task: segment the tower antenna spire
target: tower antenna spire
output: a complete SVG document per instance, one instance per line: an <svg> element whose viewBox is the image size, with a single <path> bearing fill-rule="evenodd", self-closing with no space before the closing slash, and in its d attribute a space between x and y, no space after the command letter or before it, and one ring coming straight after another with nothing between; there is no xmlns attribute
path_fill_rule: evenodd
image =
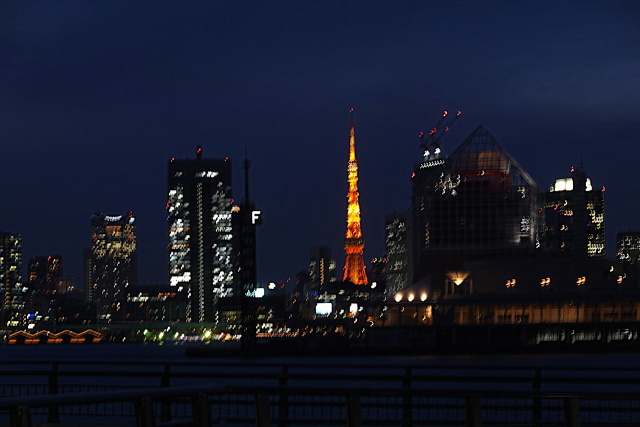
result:
<svg viewBox="0 0 640 427"><path fill-rule="evenodd" d="M249 190L249 171L251 164L252 163L248 160L247 149L245 145L245 154L243 162L244 175L245 183L245 203L250 203Z"/></svg>
<svg viewBox="0 0 640 427"><path fill-rule="evenodd" d="M351 119L350 127L349 158L347 167L349 188L348 192L347 225L345 240L345 246L346 260L344 270L343 281L349 281L356 285L364 285L368 284L363 256L364 241L362 236L360 220L360 211L358 187L357 183L358 179L358 168L355 150L355 134L353 118L353 107L350 111Z"/></svg>

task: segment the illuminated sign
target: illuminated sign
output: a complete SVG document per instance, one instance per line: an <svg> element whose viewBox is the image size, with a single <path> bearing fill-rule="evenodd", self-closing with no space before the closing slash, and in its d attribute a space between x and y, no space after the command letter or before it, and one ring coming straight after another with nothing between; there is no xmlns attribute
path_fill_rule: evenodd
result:
<svg viewBox="0 0 640 427"><path fill-rule="evenodd" d="M324 303L317 303L316 306L316 315L323 315L327 316L331 314L332 312L332 303L326 302L322 302Z"/></svg>
<svg viewBox="0 0 640 427"><path fill-rule="evenodd" d="M104 219L106 221L112 222L119 221L122 219L122 215L118 215L120 216L105 216Z"/></svg>
<svg viewBox="0 0 640 427"><path fill-rule="evenodd" d="M262 224L261 217L261 211L252 211L251 221L253 225L258 224L258 225Z"/></svg>
<svg viewBox="0 0 640 427"><path fill-rule="evenodd" d="M442 165L446 162L445 161L444 159L439 159L437 160L427 161L420 164L419 169L424 169L433 167L437 166Z"/></svg>

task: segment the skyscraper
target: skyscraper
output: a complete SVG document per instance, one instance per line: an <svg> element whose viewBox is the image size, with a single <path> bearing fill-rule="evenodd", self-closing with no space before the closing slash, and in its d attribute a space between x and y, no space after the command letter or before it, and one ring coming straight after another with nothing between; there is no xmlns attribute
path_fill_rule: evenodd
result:
<svg viewBox="0 0 640 427"><path fill-rule="evenodd" d="M2 326L17 326L21 321L23 302L21 288L22 274L22 240L19 234L0 232L0 295L2 295L2 303L0 307L2 311Z"/></svg>
<svg viewBox="0 0 640 427"><path fill-rule="evenodd" d="M169 286L176 287L179 292L186 292L189 303L187 309L186 320L194 322L215 322L217 317L217 303L219 298L233 296L234 274L234 264L232 222L232 168L230 159L204 159L202 155L202 147L197 147L195 159L171 159L168 164L168 246Z"/></svg>
<svg viewBox="0 0 640 427"><path fill-rule="evenodd" d="M347 166L349 187L348 191L347 226L345 244L346 260L344 270L343 281L349 281L354 284L359 285L366 285L368 282L363 256L364 242L361 231L359 198L358 187L358 165L356 157L355 144L355 134L353 118L352 114L350 129L349 161Z"/></svg>
<svg viewBox="0 0 640 427"><path fill-rule="evenodd" d="M605 258L604 189L594 189L590 180L580 166L579 168L572 168L571 177L558 179L545 195L545 223L544 242L547 248L558 251L563 254L579 257L586 257Z"/></svg>
<svg viewBox="0 0 640 427"><path fill-rule="evenodd" d="M121 320L123 316L123 304L126 299L128 287L137 285L137 254L135 217L132 212L119 215L109 215L102 213L96 213L91 217L92 233L92 246L89 255L90 259L85 261L85 266L90 269L86 276L90 282L86 285L91 289L87 292L89 301L95 303L98 319L102 321L113 320Z"/></svg>

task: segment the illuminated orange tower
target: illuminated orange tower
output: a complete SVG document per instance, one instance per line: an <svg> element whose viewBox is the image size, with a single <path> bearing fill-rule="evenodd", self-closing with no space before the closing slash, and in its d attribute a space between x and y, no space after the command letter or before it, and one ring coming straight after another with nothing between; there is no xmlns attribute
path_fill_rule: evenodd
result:
<svg viewBox="0 0 640 427"><path fill-rule="evenodd" d="M355 150L355 134L353 116L353 109L351 109L350 140L349 162L347 167L349 188L348 192L347 225L345 244L346 260L344 270L343 281L349 281L354 284L359 285L366 285L368 281L365 268L363 256L364 241L362 237L360 218L360 212L358 186L358 168Z"/></svg>

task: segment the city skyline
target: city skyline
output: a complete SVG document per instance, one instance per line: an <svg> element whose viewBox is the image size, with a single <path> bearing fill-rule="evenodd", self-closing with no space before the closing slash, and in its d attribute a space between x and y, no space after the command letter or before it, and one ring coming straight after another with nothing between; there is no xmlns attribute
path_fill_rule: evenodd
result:
<svg viewBox="0 0 640 427"><path fill-rule="evenodd" d="M65 272L82 285L82 250L90 245L90 217L93 212L134 212L137 218L141 284L167 282L165 166L170 157L189 158L199 144L210 158L231 158L234 162L234 199L242 200L242 164L245 148L253 165L251 176L252 199L263 213L264 223L257 232L259 281L282 280L307 267L309 249L323 244L339 254L344 236L347 148L350 106L356 110L363 233L366 237L365 262L384 252L384 215L409 209L412 168L421 158L417 133L429 130L444 109L464 111L461 119L443 142L443 154L450 154L479 124L483 124L544 190L582 161L595 187L606 186L608 256L613 256L616 232L640 229L640 223L632 215L640 209L635 158L640 129L636 116L640 105L640 7L634 2L543 2L530 5L426 2L401 5L353 1L302 6L294 2L277 5L165 6L33 3L1 5L0 49L5 77L0 85L0 131L4 166L0 176L6 195L0 214L0 230L22 235L23 259L60 252L65 258Z"/></svg>

